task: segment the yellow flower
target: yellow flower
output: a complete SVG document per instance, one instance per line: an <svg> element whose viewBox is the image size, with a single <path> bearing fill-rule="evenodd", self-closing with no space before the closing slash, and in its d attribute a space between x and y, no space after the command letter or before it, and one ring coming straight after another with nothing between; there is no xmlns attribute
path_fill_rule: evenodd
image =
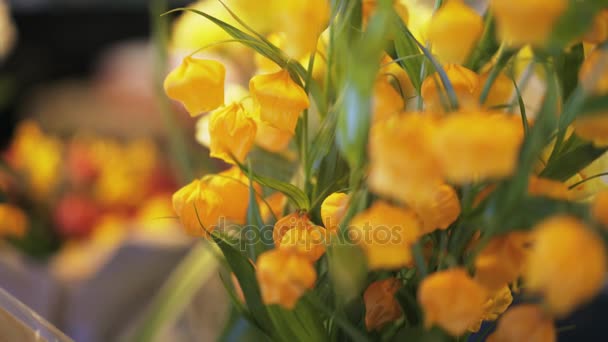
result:
<svg viewBox="0 0 608 342"><path fill-rule="evenodd" d="M318 38L325 29L329 21L330 13L330 8L329 1L325 0L293 0L289 1L279 1L276 9L279 16L278 30L284 33L286 37L286 42L284 51L293 58L298 58L313 51L317 44Z"/></svg>
<svg viewBox="0 0 608 342"><path fill-rule="evenodd" d="M4 203L0 203L0 237L5 236L19 237L23 237L27 231L28 225L28 220L26 215L20 208L10 204Z"/></svg>
<svg viewBox="0 0 608 342"><path fill-rule="evenodd" d="M322 202L320 211L321 213L321 218L324 225L327 230L332 233L336 233L339 229L339 225L343 218L346 213L350 199L350 196L344 193L336 192L330 195Z"/></svg>
<svg viewBox="0 0 608 342"><path fill-rule="evenodd" d="M309 258L313 262L317 261L325 252L325 245L327 242L326 230L322 227L310 225L303 228L296 228L288 230L283 236L280 244L280 248L291 248L296 250L301 254Z"/></svg>
<svg viewBox="0 0 608 342"><path fill-rule="evenodd" d="M423 234L429 233L437 229L445 230L457 219L460 214L461 210L460 202L457 194L453 187L443 183L427 196L422 196L411 204L413 208L421 219L423 226Z"/></svg>
<svg viewBox="0 0 608 342"><path fill-rule="evenodd" d="M373 122L378 122L386 119L391 116L399 113L404 110L404 101L400 94L391 84L388 76L379 76L375 83L372 101L372 108Z"/></svg>
<svg viewBox="0 0 608 342"><path fill-rule="evenodd" d="M416 92L407 72L396 62L389 56L385 54L382 60L382 64L379 71L381 74L395 78L398 82L399 87L403 96L406 99L410 97L414 97L416 94Z"/></svg>
<svg viewBox="0 0 608 342"><path fill-rule="evenodd" d="M434 137L434 152L448 180L458 184L466 183L477 180L505 178L512 174L517 164L520 146L523 140L523 132L520 120L511 115L500 113L469 112L467 113L455 114L447 118L440 124Z"/></svg>
<svg viewBox="0 0 608 342"><path fill-rule="evenodd" d="M483 19L479 14L460 0L450 0L441 7L433 16L430 21L427 34L434 51L444 63L448 63L463 64L482 34L483 30Z"/></svg>
<svg viewBox="0 0 608 342"><path fill-rule="evenodd" d="M256 264L256 275L260 288L263 301L266 304L278 304L288 309L293 309L299 299L307 289L313 289L316 279L316 273L311 261L306 257L292 249L273 249L260 255Z"/></svg>
<svg viewBox="0 0 608 342"><path fill-rule="evenodd" d="M514 83L508 76L501 72L494 81L491 86L484 104L485 108L489 108L504 105L509 103L511 97L515 90ZM486 82L489 75L489 71L480 75L480 87L483 88Z"/></svg>
<svg viewBox="0 0 608 342"><path fill-rule="evenodd" d="M479 76L475 72L457 64L445 64L444 69L446 74L451 83L458 100L459 109L467 109L476 108L479 106L480 84ZM444 112L450 103L449 99L438 73L434 73L426 78L423 82L421 88L421 94L427 111L434 112Z"/></svg>
<svg viewBox="0 0 608 342"><path fill-rule="evenodd" d="M349 235L352 241L358 244L366 254L369 268L373 270L378 269L393 269L411 265L412 261L411 245L416 242L420 235L421 223L413 210L396 207L382 201L376 201L371 207L355 216L352 220L349 227Z"/></svg>
<svg viewBox="0 0 608 342"><path fill-rule="evenodd" d="M246 112L242 104L235 102L212 112L209 124L210 144L210 156L221 159L230 164L234 164L233 156L240 162L244 161L246 157L253 145L256 135L256 125Z"/></svg>
<svg viewBox="0 0 608 342"><path fill-rule="evenodd" d="M530 44L534 46L543 46L547 41L557 20L567 8L568 4L568 0L537 0L533 1L523 0L492 0L490 4L492 12L496 19L497 30L500 37L508 43L515 46Z"/></svg>
<svg viewBox="0 0 608 342"><path fill-rule="evenodd" d="M567 185L562 182L540 177L532 176L529 179L528 191L531 196L541 196L550 198L558 200L573 200L573 193L569 189Z"/></svg>
<svg viewBox="0 0 608 342"><path fill-rule="evenodd" d="M595 17L591 29L587 32L583 38L584 42L595 44L599 44L604 41L608 40L608 9L602 9Z"/></svg>
<svg viewBox="0 0 608 342"><path fill-rule="evenodd" d="M179 190L173 195L172 199L174 211L177 215L187 234L194 236L209 237L209 233L214 230L219 219L221 199L217 193L204 189L201 181L197 179Z"/></svg>
<svg viewBox="0 0 608 342"><path fill-rule="evenodd" d="M513 300L510 288L508 286L504 286L492 294L487 300L484 305L484 313L482 318L475 324L469 327L469 331L473 332L477 332L480 328L483 321L495 321L500 315L504 313L511 304Z"/></svg>
<svg viewBox="0 0 608 342"><path fill-rule="evenodd" d="M284 237L287 232L293 229L303 230L308 229L315 224L311 221L306 213L295 212L285 216L277 221L274 226L273 233L273 240L276 247L280 247Z"/></svg>
<svg viewBox="0 0 608 342"><path fill-rule="evenodd" d="M488 342L517 342L521 341L534 342L555 342L557 339L557 334L553 322L543 311L539 306L532 304L522 304L514 307L506 312L499 320L495 332L487 338Z"/></svg>
<svg viewBox="0 0 608 342"><path fill-rule="evenodd" d="M306 92L292 80L287 70L282 70L277 73L253 76L249 83L250 91L255 103L257 115L261 120L276 128L293 134L300 114L303 110L309 107L309 101Z"/></svg>
<svg viewBox="0 0 608 342"><path fill-rule="evenodd" d="M605 247L601 239L576 218L565 216L557 216L545 220L534 228L534 244L529 256L524 278L526 286L532 291L541 293L551 311L558 316L563 316L569 313L579 305L588 301L598 294L604 283L607 270L607 257ZM564 270L568 270L565 277Z"/></svg>
<svg viewBox="0 0 608 342"><path fill-rule="evenodd" d="M528 251L527 245L529 241L528 234L521 232L511 232L511 233L493 238L476 257L475 262L475 280L491 291L495 291L516 280L520 276L523 271Z"/></svg>
<svg viewBox="0 0 608 342"><path fill-rule="evenodd" d="M592 141L595 146L602 147L608 146L608 111L591 115L577 117L573 124L576 134L586 140Z"/></svg>
<svg viewBox="0 0 608 342"><path fill-rule="evenodd" d="M608 94L608 52L601 49L596 49L584 61L579 72L579 81L585 90L593 95L603 96ZM608 146L608 111L601 111L584 115L579 115L573 123L575 133L584 139L592 141L597 146Z"/></svg>
<svg viewBox="0 0 608 342"><path fill-rule="evenodd" d="M246 223L246 216L249 203L249 179L238 167L234 166L232 168L214 175L208 175L202 178L203 185L206 190L216 193L220 197L221 207L219 210L219 215L232 222L242 224ZM254 183L254 190L257 194L261 194L261 188L259 184Z"/></svg>
<svg viewBox="0 0 608 342"><path fill-rule="evenodd" d="M393 278L387 278L387 279L376 281L369 285L365 291L363 297L365 305L365 324L368 331L379 330L388 323L392 322L400 318L403 314L400 304L395 298L395 295L401 286L400 280Z"/></svg>
<svg viewBox="0 0 608 342"><path fill-rule="evenodd" d="M393 198L408 203L435 190L437 186L444 183L439 165L431 152L435 126L434 120L430 117L417 114L406 114L393 117L373 125L370 132L369 146L370 170L368 181L371 190L375 193Z"/></svg>
<svg viewBox="0 0 608 342"><path fill-rule="evenodd" d="M164 82L164 88L166 93L169 97L182 103L191 116L196 116L200 114L214 109L224 104L224 91L225 69L223 65L216 61L199 59L189 56L183 59L182 64L168 74Z"/></svg>
<svg viewBox="0 0 608 342"><path fill-rule="evenodd" d="M485 289L468 276L465 270L461 269L452 269L436 272L426 277L420 285L418 292L418 300L425 314L425 326L430 327L436 324L453 336L459 336L466 332L469 327L475 324L483 317L484 311L484 304L487 299Z"/></svg>
<svg viewBox="0 0 608 342"><path fill-rule="evenodd" d="M266 150L271 152L278 153L286 150L293 136L292 132L282 130L274 127L263 121L257 120L257 133L255 139L255 143L260 147Z"/></svg>
<svg viewBox="0 0 608 342"><path fill-rule="evenodd" d="M591 208L591 212L594 218L604 226L608 227L608 190L604 190L598 193L597 193L593 201Z"/></svg>
<svg viewBox="0 0 608 342"><path fill-rule="evenodd" d="M260 213L264 221L269 221L273 217L277 218L282 216L283 211L287 202L287 198L282 192L276 192L265 198L265 203L260 203Z"/></svg>

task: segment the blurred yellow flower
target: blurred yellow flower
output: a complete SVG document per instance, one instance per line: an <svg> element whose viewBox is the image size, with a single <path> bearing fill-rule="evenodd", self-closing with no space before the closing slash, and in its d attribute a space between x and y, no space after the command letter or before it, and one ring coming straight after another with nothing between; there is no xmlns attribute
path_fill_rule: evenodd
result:
<svg viewBox="0 0 608 342"><path fill-rule="evenodd" d="M295 212L281 218L275 223L273 231L273 240L276 247L280 247L284 237L287 232L293 229L303 230L311 228L314 224L309 218L307 214L299 212Z"/></svg>
<svg viewBox="0 0 608 342"><path fill-rule="evenodd" d="M487 338L488 342L518 342L522 341L533 342L555 342L557 339L557 333L555 327L551 318L547 316L539 306L532 304L522 304L516 306L509 310L502 316L498 322L496 330Z"/></svg>
<svg viewBox="0 0 608 342"><path fill-rule="evenodd" d="M584 60L579 72L579 81L583 88L592 95L602 96L608 94L608 52L602 49L596 49ZM608 111L600 111L602 112L589 113L589 115L579 115L574 122L573 125L575 133L584 139L592 141L596 146L608 146Z"/></svg>
<svg viewBox="0 0 608 342"><path fill-rule="evenodd" d="M379 73L385 76L389 76L397 80L401 95L405 96L404 101L411 97L413 98L416 94L416 92L407 72L401 67L399 63L394 61L390 56L385 54L382 60L382 64L380 68Z"/></svg>
<svg viewBox="0 0 608 342"><path fill-rule="evenodd" d="M332 233L337 233L339 229L339 225L346 213L350 199L350 196L347 194L339 192L335 192L330 195L322 202L320 210L322 222L327 230Z"/></svg>
<svg viewBox="0 0 608 342"><path fill-rule="evenodd" d="M328 0L292 0L290 1L278 1L275 9L278 16L278 30L284 33L286 38L284 51L292 58L298 58L313 51L317 45L318 38L327 27L330 17L330 5Z"/></svg>
<svg viewBox="0 0 608 342"><path fill-rule="evenodd" d="M260 213L264 221L268 221L272 218L276 218L281 217L286 204L287 204L287 198L282 192L276 192L265 198L265 203L260 203Z"/></svg>
<svg viewBox="0 0 608 342"><path fill-rule="evenodd" d="M287 131L276 128L269 124L260 120L256 120L257 128L257 133L255 137L255 143L260 147L266 150L271 152L278 153L285 151L288 147L291 140L293 136L292 132Z"/></svg>
<svg viewBox="0 0 608 342"><path fill-rule="evenodd" d="M494 81L491 86L486 99L484 103L484 107L488 108L500 106L509 104L511 97L515 90L514 83L504 72L500 72ZM489 75L489 71L488 71L480 75L480 86L482 90L487 80Z"/></svg>
<svg viewBox="0 0 608 342"><path fill-rule="evenodd" d="M434 139L434 152L448 180L458 184L462 184L477 180L498 179L511 176L517 165L519 150L523 140L523 129L519 119L511 115L502 113L468 112L453 115L444 119L437 129Z"/></svg>
<svg viewBox="0 0 608 342"><path fill-rule="evenodd" d="M8 236L15 237L22 237L25 235L28 228L28 219L22 209L18 207L11 204L5 203L0 203L0 237Z"/></svg>
<svg viewBox="0 0 608 342"><path fill-rule="evenodd" d="M461 0L450 0L439 8L430 20L427 33L429 41L432 45L433 50L442 62L447 63L463 64L472 51L476 43L482 35L483 29L483 20L481 16Z"/></svg>
<svg viewBox="0 0 608 342"><path fill-rule="evenodd" d="M311 225L301 228L296 227L296 228L288 230L283 236L280 243L280 248L288 248L297 250L301 254L309 258L313 262L317 261L325 252L325 246L327 242L327 230L322 227Z"/></svg>
<svg viewBox="0 0 608 342"><path fill-rule="evenodd" d="M471 109L479 107L480 83L479 77L475 72L457 64L446 64L444 67L445 73L450 81L458 100L459 109ZM432 112L444 112L448 108L450 103L447 93L438 73L434 73L426 78L423 82L421 88L421 95L423 99L426 110Z"/></svg>
<svg viewBox="0 0 608 342"><path fill-rule="evenodd" d="M544 220L533 229L534 245L529 255L526 269L524 273L525 284L529 290L541 293L551 311L558 316L563 316L569 313L580 305L590 300L599 293L604 284L607 270L607 256L603 241L579 220L568 216L557 216ZM568 271L567 276L564 275L564 270Z"/></svg>
<svg viewBox="0 0 608 342"><path fill-rule="evenodd" d="M376 201L371 207L356 215L352 220L349 227L349 235L352 241L360 246L366 254L369 268L373 270L380 269L393 269L411 265L412 261L411 247L417 240L420 235L421 223L413 210L397 207L382 201Z"/></svg>
<svg viewBox="0 0 608 342"><path fill-rule="evenodd" d="M457 219L461 211L460 201L458 195L453 187L447 184L441 184L432 192L427 196L422 196L412 203L412 207L420 218L423 224L423 234L430 233L437 229L445 230Z"/></svg>
<svg viewBox="0 0 608 342"><path fill-rule="evenodd" d="M316 279L316 273L311 261L303 255L292 249L274 249L263 253L259 256L256 265L256 275L260 288L263 301L266 304L278 304L287 309L293 309L299 299L307 289L313 289Z"/></svg>
<svg viewBox="0 0 608 342"><path fill-rule="evenodd" d="M484 313L482 318L475 324L469 327L469 331L473 332L477 332L480 328L483 321L495 321L500 315L504 313L511 304L513 300L510 288L506 285L501 288L490 295L484 305Z"/></svg>
<svg viewBox="0 0 608 342"><path fill-rule="evenodd" d="M405 103L399 92L391 84L389 76L383 76L378 77L375 83L372 100L372 108L373 122L377 122L382 121L393 115L395 115L401 112L405 109Z"/></svg>
<svg viewBox="0 0 608 342"><path fill-rule="evenodd" d="M220 213L221 200L220 195L212 191L203 188L204 184L200 180L196 179L176 192L172 198L173 208L185 230L187 234L194 236L209 237L209 234L215 229L219 219Z"/></svg>
<svg viewBox="0 0 608 342"><path fill-rule="evenodd" d="M386 120L374 124L371 129L368 148L370 161L370 167L368 183L373 192L396 199L402 202L409 203L434 191L443 181L439 165L432 152L432 140L434 136L435 123L433 118L415 113L410 113L392 117Z"/></svg>
<svg viewBox="0 0 608 342"><path fill-rule="evenodd" d="M187 56L178 67L169 73L165 79L164 84L164 88L166 93L169 97L182 103L191 116L196 116L202 113L215 109L224 104L224 91L225 69L223 65L217 61L200 59L191 56Z"/></svg>
<svg viewBox="0 0 608 342"><path fill-rule="evenodd" d="M239 167L234 166L229 169L216 174L209 175L202 177L202 185L207 191L215 193L219 196L221 205L218 211L220 218L222 217L234 223L243 224L246 222L246 216L249 203L249 177L241 171ZM261 189L260 185L254 182L253 186L256 194L261 194Z"/></svg>
<svg viewBox="0 0 608 342"><path fill-rule="evenodd" d="M453 336L459 336L466 332L469 327L477 324L484 314L484 305L487 299L486 290L469 277L464 269L450 269L448 270L435 272L423 279L418 291L418 300L424 312L425 318L425 326L430 327L436 324Z"/></svg>
<svg viewBox="0 0 608 342"><path fill-rule="evenodd" d="M309 101L306 92L292 80L288 70L282 70L272 74L258 75L253 77L249 82L250 91L255 103L255 111L260 120L265 122L274 127L292 134L294 133L300 113L305 109L309 107Z"/></svg>
<svg viewBox="0 0 608 342"><path fill-rule="evenodd" d="M568 0L537 0L533 1L525 0L492 0L490 3L490 8L496 19L497 30L500 38L511 45L517 46L529 44L536 46L543 46L547 41L558 18L564 13L568 5Z"/></svg>
<svg viewBox="0 0 608 342"><path fill-rule="evenodd" d="M403 316L403 312L399 303L394 296L401 286L401 282L395 278L388 278L382 280L373 282L368 286L363 295L363 299L365 304L365 324L368 331L379 330L387 324L396 320Z"/></svg>
<svg viewBox="0 0 608 342"><path fill-rule="evenodd" d="M234 102L212 112L209 123L210 145L210 156L214 158L218 158L228 163L232 164L236 163L233 158L242 163L253 146L256 135L256 125L241 103Z"/></svg>
<svg viewBox="0 0 608 342"><path fill-rule="evenodd" d="M584 42L595 44L599 44L604 41L608 40L608 9L603 9L594 18L592 26L583 38Z"/></svg>
<svg viewBox="0 0 608 342"><path fill-rule="evenodd" d="M598 193L597 193L592 203L591 212L594 218L600 223L606 227L608 227L608 190L604 190Z"/></svg>
<svg viewBox="0 0 608 342"><path fill-rule="evenodd" d="M511 232L507 234L493 238L475 258L475 280L486 288L491 291L495 291L517 280L523 271L528 253L529 234L522 232Z"/></svg>
<svg viewBox="0 0 608 342"><path fill-rule="evenodd" d="M528 191L531 196L540 196L558 200L572 200L574 194L570 191L568 187L565 183L545 178L535 176L531 176L529 179Z"/></svg>

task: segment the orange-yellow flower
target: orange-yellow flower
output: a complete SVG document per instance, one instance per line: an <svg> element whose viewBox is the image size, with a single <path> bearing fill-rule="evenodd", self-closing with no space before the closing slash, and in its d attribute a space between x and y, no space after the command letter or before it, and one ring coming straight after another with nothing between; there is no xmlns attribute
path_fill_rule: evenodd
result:
<svg viewBox="0 0 608 342"><path fill-rule="evenodd" d="M221 205L219 211L219 215L232 222L240 224L244 224L246 220L246 215L249 204L249 179L238 167L234 166L233 167L220 173L206 176L201 179L206 190L214 192L220 197ZM261 188L259 184L254 183L254 190L257 194L261 193Z"/></svg>
<svg viewBox="0 0 608 342"><path fill-rule="evenodd" d="M224 104L224 91L225 69L223 65L216 61L199 59L189 56L182 61L181 65L169 73L164 82L164 88L166 93L169 97L182 103L191 116L196 116L200 114L214 109Z"/></svg>
<svg viewBox="0 0 608 342"><path fill-rule="evenodd" d="M372 113L374 122L378 122L386 119L391 116L399 113L404 110L404 101L399 92L391 84L388 76L381 76L375 81L372 103Z"/></svg>
<svg viewBox="0 0 608 342"><path fill-rule="evenodd" d="M453 115L445 119L439 126L434 137L434 152L448 180L458 184L462 184L481 179L497 179L511 176L517 164L519 149L523 140L523 133L521 124L510 115L502 113L469 112Z"/></svg>
<svg viewBox="0 0 608 342"><path fill-rule="evenodd" d="M591 212L594 218L604 226L608 227L608 190L604 190L596 194L591 207Z"/></svg>
<svg viewBox="0 0 608 342"><path fill-rule="evenodd" d="M417 114L406 114L393 117L375 124L371 128L369 143L370 171L368 181L371 190L375 193L393 198L408 203L435 190L437 186L444 183L439 165L432 152L432 140L434 135L435 123L433 118Z"/></svg>
<svg viewBox="0 0 608 342"><path fill-rule="evenodd" d="M475 72L457 64L445 64L444 69L447 77L450 81L456 95L460 109L468 109L478 107L480 91L480 84L479 77ZM446 91L438 73L434 73L426 78L423 82L421 88L421 93L426 109L431 112L444 112L449 106L450 102Z"/></svg>
<svg viewBox="0 0 608 342"><path fill-rule="evenodd" d="M287 70L282 70L275 73L255 76L251 79L249 85L251 94L254 100L258 117L263 121L274 127L293 134L300 114L303 110L309 107L309 101L306 92L292 80Z"/></svg>
<svg viewBox="0 0 608 342"><path fill-rule="evenodd" d="M204 189L204 185L200 180L196 179L176 192L173 196L172 200L174 210L185 230L189 235L207 237L215 228L219 219L221 202L220 196L216 192Z"/></svg>
<svg viewBox="0 0 608 342"><path fill-rule="evenodd" d="M260 288L263 301L266 304L278 304L288 309L293 309L299 298L303 295L306 290L313 288L316 280L316 273L311 261L306 257L292 249L274 249L263 253L259 256L256 265L256 275Z"/></svg>
<svg viewBox="0 0 608 342"><path fill-rule="evenodd" d="M349 227L349 233L351 240L359 245L367 256L368 265L370 269L393 269L405 266L411 265L412 261L411 245L420 237L421 223L413 210L396 207L382 201L376 201L371 207L355 216L352 220Z"/></svg>
<svg viewBox="0 0 608 342"><path fill-rule="evenodd" d="M592 299L602 289L607 271L607 256L604 244L600 238L577 219L569 216L557 216L545 220L534 228L534 244L529 256L524 276L525 283L528 289L542 294L547 305L553 313L559 316L566 315L578 306ZM567 276L564 276L564 270L567 270Z"/></svg>
<svg viewBox="0 0 608 342"><path fill-rule="evenodd" d="M412 206L420 218L423 224L423 234L429 233L437 229L445 230L457 219L460 214L461 210L460 202L457 194L453 187L443 183L427 196L422 196L417 200L412 203Z"/></svg>
<svg viewBox="0 0 608 342"><path fill-rule="evenodd" d="M553 342L557 340L557 334L552 319L547 316L539 306L531 304L522 304L514 307L506 312L498 321L497 328L494 333L488 337L488 342L517 342L521 341L536 342Z"/></svg>
<svg viewBox="0 0 608 342"><path fill-rule="evenodd" d="M523 0L492 0L490 4L492 12L496 18L497 30L500 37L508 43L515 46L530 44L534 46L543 46L547 41L557 20L564 12L567 8L568 4L568 0L537 0L533 1Z"/></svg>
<svg viewBox="0 0 608 342"><path fill-rule="evenodd" d="M425 318L425 326L430 327L436 324L452 335L457 336L461 335L466 332L469 327L475 324L483 317L484 311L484 305L487 299L486 290L469 277L465 270L461 269L450 269L448 270L435 272L424 279L420 285L418 292L418 300L424 312Z"/></svg>
<svg viewBox="0 0 608 342"><path fill-rule="evenodd" d="M528 191L530 195L535 196L541 196L550 198L558 200L572 200L574 195L569 189L567 185L562 182L540 177L532 176L529 179Z"/></svg>
<svg viewBox="0 0 608 342"><path fill-rule="evenodd" d="M20 237L24 236L27 230L28 225L28 221L27 217L24 213L20 208L10 204L4 203L0 203L0 236L7 236Z"/></svg>
<svg viewBox="0 0 608 342"><path fill-rule="evenodd" d="M311 53L316 47L318 39L327 26L330 16L330 8L329 1L325 0L293 0L277 2L276 12L279 16L278 28L286 35L286 42L284 51L293 58L299 58L307 53Z"/></svg>
<svg viewBox="0 0 608 342"><path fill-rule="evenodd" d="M398 81L399 88L401 93L405 99L415 96L416 92L406 71L396 62L388 55L384 55L382 60L382 64L379 71L380 73L393 78Z"/></svg>
<svg viewBox="0 0 608 342"><path fill-rule="evenodd" d="M257 120L257 133L255 137L255 143L260 147L268 151L278 153L284 151L288 146L293 136L292 132L287 131L276 128L267 123L263 121Z"/></svg>
<svg viewBox="0 0 608 342"><path fill-rule="evenodd" d="M350 196L344 193L336 192L330 195L322 202L320 211L322 221L325 227L329 232L336 233L339 229L339 225L343 218L346 213L350 199Z"/></svg>
<svg viewBox="0 0 608 342"><path fill-rule="evenodd" d="M603 96L608 94L608 52L602 49L596 49L584 61L579 72L579 81L585 90L593 95ZM591 141L598 146L608 146L608 111L601 111L584 115L579 115L576 119L573 124L576 134L585 139Z"/></svg>
<svg viewBox="0 0 608 342"><path fill-rule="evenodd" d="M306 213L295 212L285 216L277 221L274 226L273 233L273 240L276 247L280 247L282 241L284 236L289 230L296 229L303 230L315 225L312 221L311 221Z"/></svg>
<svg viewBox="0 0 608 342"><path fill-rule="evenodd" d="M400 318L403 314L400 304L395 298L395 294L401 286L400 280L393 278L388 278L383 280L372 282L365 291L363 297L366 311L365 316L365 324L368 331L379 330L388 323L392 322Z"/></svg>
<svg viewBox="0 0 608 342"><path fill-rule="evenodd" d="M491 291L495 291L516 280L520 276L523 271L528 251L527 247L529 238L528 234L521 232L512 232L507 234L493 238L476 257L475 262L475 280Z"/></svg>
<svg viewBox="0 0 608 342"><path fill-rule="evenodd" d="M296 228L288 230L283 236L280 243L280 248L292 248L296 250L301 254L307 257L314 262L318 260L325 252L325 245L327 241L326 229L322 227L312 225L302 228Z"/></svg>
<svg viewBox="0 0 608 342"><path fill-rule="evenodd" d="M221 159L228 163L234 164L234 157L241 163L252 148L256 135L256 125L245 110L242 104L235 102L212 112L209 124L210 144L210 156Z"/></svg>
<svg viewBox="0 0 608 342"><path fill-rule="evenodd" d="M594 44L598 44L604 41L608 40L608 9L602 9L595 17L591 29L587 32L583 38L585 42Z"/></svg>
<svg viewBox="0 0 608 342"><path fill-rule="evenodd" d="M281 217L284 209L287 202L287 198L282 192L276 192L265 198L265 203L260 203L260 213L264 221L268 221L272 217L276 218Z"/></svg>
<svg viewBox="0 0 608 342"><path fill-rule="evenodd" d="M479 14L460 0L451 0L446 3L434 14L429 23L428 32L428 38L432 45L433 49L444 63L453 63L460 64L464 63L483 32L483 19Z"/></svg>
<svg viewBox="0 0 608 342"><path fill-rule="evenodd" d="M490 296L487 300L484 305L484 312L483 316L477 323L472 326L470 326L468 330L472 332L477 332L480 328L483 321L495 321L500 315L504 313L511 304L513 300L510 288L508 286L504 286L492 294Z"/></svg>
<svg viewBox="0 0 608 342"><path fill-rule="evenodd" d="M498 75L494 81L491 86L484 104L485 108L489 108L504 105L509 103L511 97L515 90L514 83L508 76L501 72ZM489 71L480 75L480 87L483 88L487 80L489 75Z"/></svg>

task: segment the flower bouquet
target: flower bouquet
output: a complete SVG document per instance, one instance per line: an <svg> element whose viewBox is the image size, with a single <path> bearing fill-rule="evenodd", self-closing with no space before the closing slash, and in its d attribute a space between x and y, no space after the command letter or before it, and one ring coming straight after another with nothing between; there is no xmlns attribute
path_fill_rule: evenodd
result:
<svg viewBox="0 0 608 342"><path fill-rule="evenodd" d="M223 2L223 20L197 7L174 9L213 23L231 37L196 50L165 78L165 94L181 103L193 117L208 112L201 120L211 156L225 161L231 168L192 181L173 195L173 208L187 233L207 239L218 248L232 277L224 281L235 310L259 339L283 341L464 340L472 333L492 341L555 341L559 329L554 322L598 296L605 284L607 265L608 192L602 191L602 159L608 145L608 2L585 0L494 0L474 6L462 0L437 1L427 9L389 0L295 0L258 2L242 1ZM224 63L195 55L212 46L236 44L249 48L258 71L250 77L248 90L228 91ZM282 164L295 165L295 172L281 179L272 172ZM276 156L271 167L252 155L261 151Z"/></svg>

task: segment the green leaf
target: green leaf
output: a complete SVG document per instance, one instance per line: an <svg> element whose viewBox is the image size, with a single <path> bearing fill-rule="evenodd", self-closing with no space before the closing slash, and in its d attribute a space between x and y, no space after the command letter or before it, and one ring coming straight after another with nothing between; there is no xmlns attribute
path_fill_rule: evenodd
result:
<svg viewBox="0 0 608 342"><path fill-rule="evenodd" d="M581 65L584 59L584 51L583 44L579 43L572 47L566 52L560 54L553 59L556 66L556 70L560 80L561 86L563 90L563 95L565 99L568 99L575 89L578 84L578 76Z"/></svg>
<svg viewBox="0 0 608 342"><path fill-rule="evenodd" d="M583 36L590 28L593 23L593 19L600 10L608 6L608 0L569 0L569 5L565 13L559 18L552 31L552 35L550 39L549 48L554 51L559 51L564 47Z"/></svg>
<svg viewBox="0 0 608 342"><path fill-rule="evenodd" d="M514 49L501 49L501 51L496 62L492 68L484 85L481 92L480 97L480 104L484 104L489 94L491 88L496 79L510 60L518 51Z"/></svg>
<svg viewBox="0 0 608 342"><path fill-rule="evenodd" d="M548 163L544 170L539 174L544 177L561 181L565 181L570 178L590 164L605 153L608 149L596 147L591 143L587 143L576 147L565 153L561 154L550 163Z"/></svg>
<svg viewBox="0 0 608 342"><path fill-rule="evenodd" d="M360 296L367 279L367 261L361 249L357 246L351 243L336 241L340 236L335 236L331 245L327 248L327 252L330 278L337 298L341 303L346 303L358 296Z"/></svg>
<svg viewBox="0 0 608 342"><path fill-rule="evenodd" d="M253 186L253 179L250 168L249 179L249 203L247 211L247 223L243 230L243 235L246 241L246 246L248 257L255 262L260 254L267 250L271 249L274 245L272 241L272 226L265 225L259 211L257 200L256 192ZM269 229L271 233L267 233Z"/></svg>
<svg viewBox="0 0 608 342"><path fill-rule="evenodd" d="M477 71L492 59L492 58L499 49L499 45L496 36L496 27L494 18L489 11L485 14L484 26L484 30L480 39L474 50L469 57L468 62L464 65L471 70Z"/></svg>
<svg viewBox="0 0 608 342"><path fill-rule="evenodd" d="M394 40L394 46L397 57L401 66L407 73L411 82L415 89L416 93L420 94L420 90L424 75L419 75L422 68L422 61L418 58L408 58L410 57L419 55L421 52L412 36L406 34L407 30L407 26L403 22L401 18L394 12L391 21L396 28L396 32Z"/></svg>

